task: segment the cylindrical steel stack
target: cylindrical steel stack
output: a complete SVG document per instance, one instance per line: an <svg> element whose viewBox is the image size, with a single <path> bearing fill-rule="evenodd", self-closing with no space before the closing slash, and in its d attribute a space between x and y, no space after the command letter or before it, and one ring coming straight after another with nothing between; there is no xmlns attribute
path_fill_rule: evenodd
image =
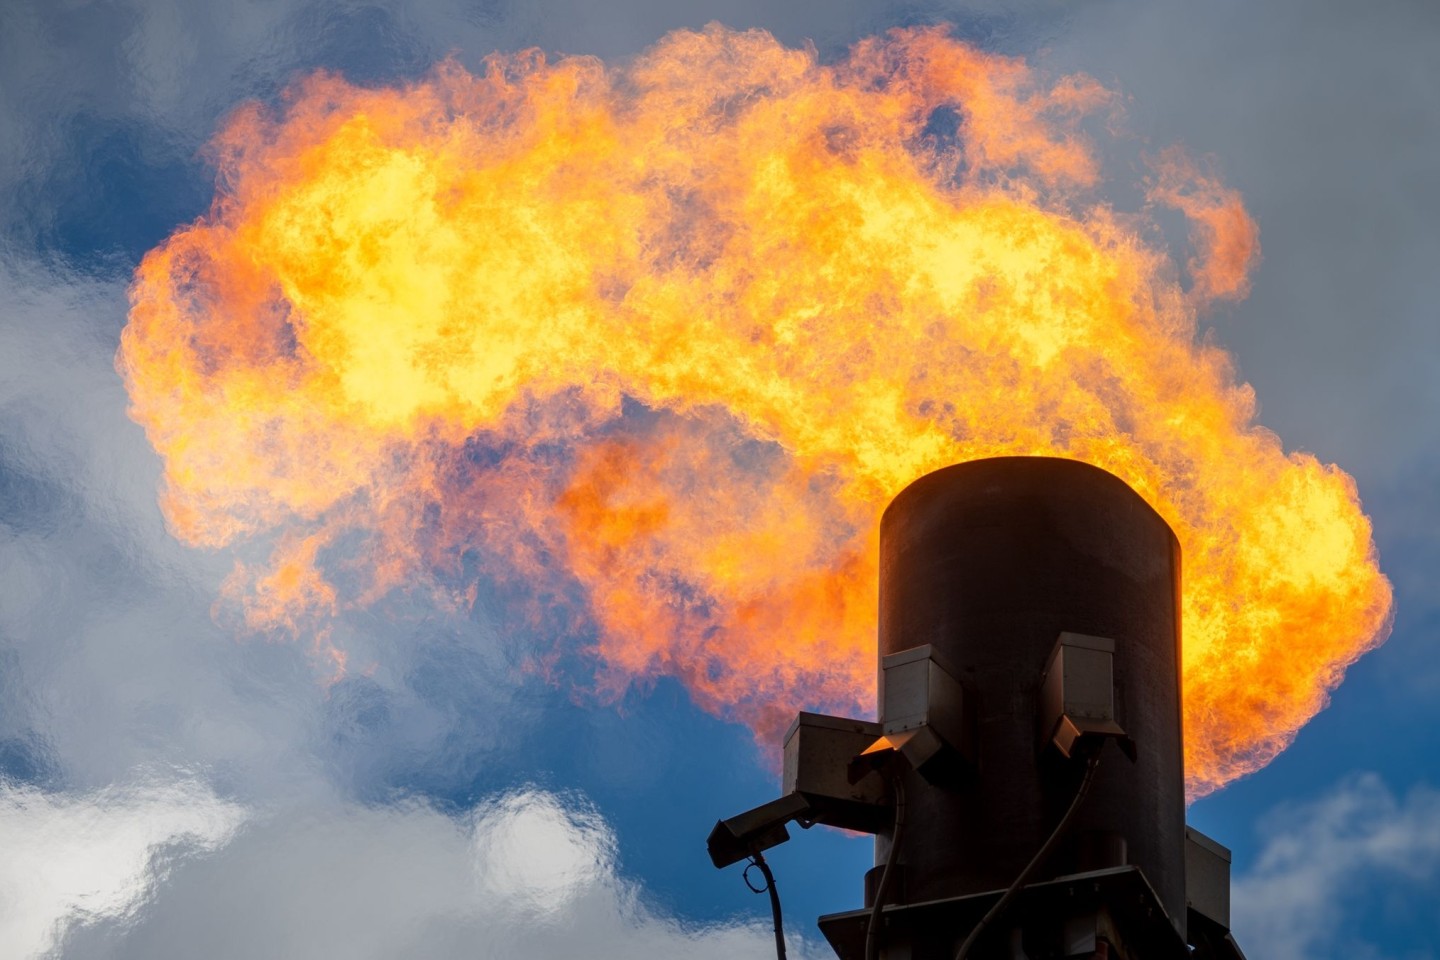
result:
<svg viewBox="0 0 1440 960"><path fill-rule="evenodd" d="M1073 797L1084 765L1043 746L1036 715L1042 676L1059 634L1067 632L1113 639L1117 719L1138 750L1134 763L1108 744L1093 785L1063 845L1036 879L1129 862L1140 867L1182 933L1185 915L1183 763L1180 700L1179 546L1167 524L1124 481L1079 461L1032 457L1006 457L964 463L931 473L907 487L888 507L881 525L879 656L930 643L962 683L974 710L974 776L952 789L933 788L909 772L907 826L898 858L901 881L890 900L909 903L1006 888L1043 843ZM889 854L890 837L882 833L877 842L877 864Z"/></svg>

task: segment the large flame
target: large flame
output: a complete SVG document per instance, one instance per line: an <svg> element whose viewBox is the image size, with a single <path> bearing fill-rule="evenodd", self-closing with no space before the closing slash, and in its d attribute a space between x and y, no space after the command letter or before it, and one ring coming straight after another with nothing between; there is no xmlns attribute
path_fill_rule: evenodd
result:
<svg viewBox="0 0 1440 960"><path fill-rule="evenodd" d="M233 114L212 145L221 176L214 208L144 258L118 360L138 419L164 460L163 510L176 536L197 546L272 543L270 561L238 565L229 587L250 628L303 632L341 656L324 625L343 610L417 587L473 603L479 582L516 601L529 629L593 653L605 689L664 674L682 679L699 705L772 732L796 706L866 710L873 700L877 517L891 496L915 477L953 462L1004 453L1081 458L1123 477L1171 523L1184 547L1184 696L1188 777L1195 796L1266 763L1323 704L1348 664L1385 636L1391 601L1351 479L1255 425L1255 400L1220 349L1195 335L1196 314L1214 300L1245 295L1257 232L1236 194L1172 150L1151 158L1141 211L1122 215L1098 197L1100 150L1120 121L1113 96L1083 76L1044 84L1023 62L985 54L932 29L866 40L833 65L758 32L675 33L623 68L580 57L494 56L479 77L446 62L420 83L368 90L323 73L299 82L276 111L252 104ZM1151 212L1176 208L1192 225L1183 270L1165 251Z"/></svg>

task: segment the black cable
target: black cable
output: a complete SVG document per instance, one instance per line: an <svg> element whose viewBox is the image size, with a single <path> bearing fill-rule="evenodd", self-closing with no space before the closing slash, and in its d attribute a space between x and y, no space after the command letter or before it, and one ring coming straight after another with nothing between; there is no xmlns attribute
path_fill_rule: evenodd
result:
<svg viewBox="0 0 1440 960"><path fill-rule="evenodd" d="M1090 789L1099 760L1098 749L1088 759L1084 776L1070 805L1048 838L1001 897L972 929L955 954L955 960L966 960L970 950L988 926L995 921L1049 856L1068 827Z"/></svg>
<svg viewBox="0 0 1440 960"><path fill-rule="evenodd" d="M880 916L893 878L897 855L902 840L905 821L905 795L902 772L896 771L892 777L892 788L895 804L895 816L892 837L885 864L876 891L866 930L865 960L878 960Z"/></svg>
<svg viewBox="0 0 1440 960"><path fill-rule="evenodd" d="M742 876L747 886L754 893L768 892L772 913L776 946L777 960L786 960L786 950L783 929L783 922L780 901L773 874L762 854L757 850L753 855ZM757 887L749 880L749 872L752 867L758 867L765 880L765 886Z"/></svg>

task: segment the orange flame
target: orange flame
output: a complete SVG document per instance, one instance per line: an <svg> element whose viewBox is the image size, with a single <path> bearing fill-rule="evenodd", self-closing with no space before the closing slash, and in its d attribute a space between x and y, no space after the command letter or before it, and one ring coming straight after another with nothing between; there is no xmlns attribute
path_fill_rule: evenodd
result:
<svg viewBox="0 0 1440 960"><path fill-rule="evenodd" d="M605 689L664 674L684 680L698 704L772 733L795 707L864 710L873 702L876 520L891 496L912 479L951 462L999 454L1048 454L1088 460L1126 479L1172 524L1182 543L1186 745L1192 796L1266 764L1323 705L1348 664L1385 637L1391 599L1352 480L1254 424L1255 399L1220 349L1195 337L1195 313L1214 299L1244 296L1258 236L1237 195L1173 150L1156 160L1146 196L1188 216L1194 249L1182 277L1142 214L1120 214L1097 198L1102 132L1117 120L1113 96L1083 76L1046 85L1021 61L985 54L931 29L866 39L833 65L758 32L675 33L622 69L586 57L493 56L479 77L450 62L404 88L362 89L323 73L299 82L276 112L253 104L237 111L213 142L221 183L212 212L151 251L138 270L118 361L138 420L164 461L163 510L176 537L207 548L279 537L270 566L238 567L230 587L249 626L326 637L326 618L399 589L427 588L472 603L477 574L524 597L536 631L592 638Z"/></svg>

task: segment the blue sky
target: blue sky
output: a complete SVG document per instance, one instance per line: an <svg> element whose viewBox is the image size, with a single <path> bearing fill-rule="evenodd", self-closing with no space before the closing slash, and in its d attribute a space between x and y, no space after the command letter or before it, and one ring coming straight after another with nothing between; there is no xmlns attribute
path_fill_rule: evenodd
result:
<svg viewBox="0 0 1440 960"><path fill-rule="evenodd" d="M0 954L28 957L505 956L634 955L637 946L709 957L767 954L765 900L707 862L702 841L713 821L774 796L777 776L745 728L699 712L669 679L607 705L527 673L525 645L484 614L461 618L418 604L345 624L356 650L391 650L376 675L353 675L327 690L295 646L236 640L210 611L234 557L185 547L168 535L155 500L161 464L125 411L125 390L113 368L130 272L145 252L208 206L214 180L199 151L222 117L244 98L272 98L296 74L325 66L366 84L419 75L449 51L471 65L491 51L530 47L623 60L675 29L709 22L768 29L787 45L812 40L823 58L889 26L941 22L987 49L1024 56L1057 75L1082 69L1123 95L1128 129L1148 144L1180 143L1214 160L1260 225L1264 252L1248 299L1204 318L1258 394L1265 426L1355 476L1397 597L1392 639L1352 667L1329 705L1270 766L1191 807L1190 821L1235 850L1237 935L1251 957L1440 957L1440 625L1440 317L1440 184L1440 11L1426 3L1104 3L540 2L28 2L7 0L0 13L0 843ZM816 829L772 856L798 952L825 957L812 918L857 905L870 844Z"/></svg>

